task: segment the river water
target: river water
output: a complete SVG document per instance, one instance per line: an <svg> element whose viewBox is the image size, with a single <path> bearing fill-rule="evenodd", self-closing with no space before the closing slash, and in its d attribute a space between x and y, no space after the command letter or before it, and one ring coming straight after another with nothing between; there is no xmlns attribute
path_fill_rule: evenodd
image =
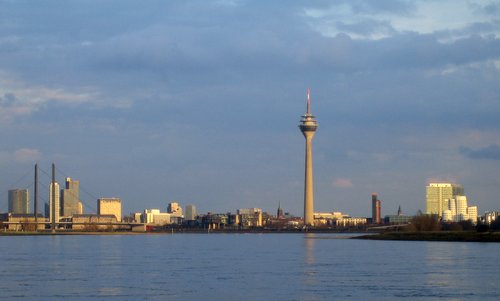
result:
<svg viewBox="0 0 500 301"><path fill-rule="evenodd" d="M341 234L213 234L114 235L22 236L0 237L0 299L43 300L309 300L415 300L500 300L500 243L426 242L352 240Z"/></svg>

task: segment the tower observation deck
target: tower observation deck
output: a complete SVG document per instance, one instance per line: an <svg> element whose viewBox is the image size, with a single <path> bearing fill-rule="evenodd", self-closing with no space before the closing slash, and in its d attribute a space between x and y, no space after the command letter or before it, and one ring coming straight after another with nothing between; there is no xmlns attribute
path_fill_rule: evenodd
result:
<svg viewBox="0 0 500 301"><path fill-rule="evenodd" d="M304 197L304 226L314 226L313 214L314 210L313 176L312 167L312 140L314 136L318 126L318 124L315 116L312 115L310 109L311 105L310 96L310 89L307 90L307 108L306 113L302 115L299 127L306 140L305 161L305 174Z"/></svg>

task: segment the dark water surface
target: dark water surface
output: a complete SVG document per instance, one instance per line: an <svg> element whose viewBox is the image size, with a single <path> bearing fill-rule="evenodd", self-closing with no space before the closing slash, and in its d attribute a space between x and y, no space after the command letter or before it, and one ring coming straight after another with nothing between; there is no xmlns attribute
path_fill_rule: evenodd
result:
<svg viewBox="0 0 500 301"><path fill-rule="evenodd" d="M49 300L285 300L398 300L402 299L441 300L500 300L500 244L494 243L372 241L346 239L340 234L163 234L159 235L128 235L0 237L0 299Z"/></svg>

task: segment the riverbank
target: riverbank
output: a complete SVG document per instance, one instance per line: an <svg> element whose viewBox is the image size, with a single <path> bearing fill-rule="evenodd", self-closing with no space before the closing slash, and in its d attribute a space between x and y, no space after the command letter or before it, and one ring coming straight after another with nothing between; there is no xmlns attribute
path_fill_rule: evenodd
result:
<svg viewBox="0 0 500 301"><path fill-rule="evenodd" d="M104 232L76 231L58 231L54 232L46 231L37 231L39 232L31 231L4 231L0 232L0 236L40 236L63 235L138 235L143 234L148 232L140 232L124 231L108 232Z"/></svg>
<svg viewBox="0 0 500 301"><path fill-rule="evenodd" d="M444 241L467 242L500 242L500 232L480 232L458 231L442 231L438 232L390 232L368 235L364 235L353 237L355 239L384 240L416 241Z"/></svg>
<svg viewBox="0 0 500 301"><path fill-rule="evenodd" d="M468 242L500 242L500 232L487 232L481 233L469 231L450 231L428 232L391 232L364 234L361 232L349 232L329 231L314 229L309 229L308 231L298 230L288 230L272 231L260 229L246 230L222 230L184 229L171 229L163 231L142 232L122 231L58 231L54 232L48 231L30 232L1 231L0 236L31 236L72 235L150 235L195 234L275 234L306 233L330 233L357 234L347 238L357 239L380 240L419 241L445 241Z"/></svg>
<svg viewBox="0 0 500 301"><path fill-rule="evenodd" d="M253 233L257 234L276 233L280 234L295 233L366 233L366 231L359 231L359 229L354 229L351 231L347 231L344 229L328 229L324 228L308 229L264 229L260 228L246 229L214 229L192 228L165 228L165 229L150 231L83 231L61 230L53 232L49 230L39 231L0 231L0 236L18 236L41 235L132 235L151 234L155 235L168 234L240 234Z"/></svg>

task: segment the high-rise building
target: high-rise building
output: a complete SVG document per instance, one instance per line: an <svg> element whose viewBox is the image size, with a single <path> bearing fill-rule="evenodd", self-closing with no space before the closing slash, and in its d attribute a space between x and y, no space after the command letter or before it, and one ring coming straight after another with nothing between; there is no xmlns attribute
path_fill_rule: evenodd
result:
<svg viewBox="0 0 500 301"><path fill-rule="evenodd" d="M61 207L63 216L70 217L76 214L82 214L79 209L79 181L70 179L72 178L66 177L65 188L61 190Z"/></svg>
<svg viewBox="0 0 500 301"><path fill-rule="evenodd" d="M317 122L316 117L311 114L310 105L310 89L308 89L307 94L307 109L305 114L301 118L300 122L299 127L304 136L306 140L305 147L305 174L304 197L304 226L314 226L314 194L313 190L312 147L312 140L314 136L318 126Z"/></svg>
<svg viewBox="0 0 500 301"><path fill-rule="evenodd" d="M375 218L376 217L375 221L378 225L379 224L381 223L381 200L377 200L376 203L376 214Z"/></svg>
<svg viewBox="0 0 500 301"><path fill-rule="evenodd" d="M196 210L196 206L194 205L186 205L185 216L185 220L187 221L191 221L196 219L197 214Z"/></svg>
<svg viewBox="0 0 500 301"><path fill-rule="evenodd" d="M467 198L466 196L456 196L456 217L457 221L461 221L468 220L467 207L468 207Z"/></svg>
<svg viewBox="0 0 500 301"><path fill-rule="evenodd" d="M477 224L478 218L478 207L476 206L469 206L471 207L467 207L467 212L469 220L474 224Z"/></svg>
<svg viewBox="0 0 500 301"><path fill-rule="evenodd" d="M8 211L9 213L20 214L28 214L29 212L29 191L26 189L13 189L8 191Z"/></svg>
<svg viewBox="0 0 500 301"><path fill-rule="evenodd" d="M458 222L470 220L473 224L477 224L478 215L478 211L477 206L468 206L467 196L458 195L455 199L448 199L444 200L443 204L442 221L449 222Z"/></svg>
<svg viewBox="0 0 500 301"><path fill-rule="evenodd" d="M115 215L118 222L121 222L122 216L121 203L121 199L119 198L99 198L97 201L97 211L98 215Z"/></svg>
<svg viewBox="0 0 500 301"><path fill-rule="evenodd" d="M426 214L433 214L442 217L442 213L445 208L445 199L456 199L456 196L464 195L464 189L462 185L455 184L449 183L429 183L426 187Z"/></svg>
<svg viewBox="0 0 500 301"><path fill-rule="evenodd" d="M381 201L379 200L378 199L376 192L372 193L372 223L375 224L380 224L381 222Z"/></svg>
<svg viewBox="0 0 500 301"><path fill-rule="evenodd" d="M55 183L51 183L49 187L49 219L50 221L55 220L56 223L59 222L60 216L60 187L59 185L56 181ZM53 212L55 212L55 219L53 219ZM54 199L52 193L55 192ZM53 209L53 205L55 209L54 211Z"/></svg>

